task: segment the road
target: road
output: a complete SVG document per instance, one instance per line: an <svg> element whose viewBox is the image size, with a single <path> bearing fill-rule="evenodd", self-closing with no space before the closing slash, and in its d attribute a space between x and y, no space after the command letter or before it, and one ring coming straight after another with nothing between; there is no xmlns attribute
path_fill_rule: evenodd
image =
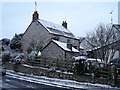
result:
<svg viewBox="0 0 120 90"><path fill-rule="evenodd" d="M21 80L10 77L7 75L5 76L3 76L2 79L2 87L3 89L1 90L71 90L69 89L62 88L50 86L42 84L33 83L26 81Z"/></svg>

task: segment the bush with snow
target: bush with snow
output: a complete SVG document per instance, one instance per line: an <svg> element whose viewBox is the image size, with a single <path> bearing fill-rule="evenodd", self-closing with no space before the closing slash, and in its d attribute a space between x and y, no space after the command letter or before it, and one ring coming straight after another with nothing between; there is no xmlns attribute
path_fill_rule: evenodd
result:
<svg viewBox="0 0 120 90"><path fill-rule="evenodd" d="M21 64L22 61L25 57L26 56L22 53L20 53L16 56L15 57L13 60L14 63L17 64Z"/></svg>
<svg viewBox="0 0 120 90"><path fill-rule="evenodd" d="M15 52L7 51L5 51L1 53L2 61L4 65L5 62L9 62L10 61L16 64L20 63L26 58L24 54L23 53Z"/></svg>
<svg viewBox="0 0 120 90"><path fill-rule="evenodd" d="M5 51L1 53L2 61L3 65L6 61L7 62L11 60L11 52L9 51Z"/></svg>
<svg viewBox="0 0 120 90"><path fill-rule="evenodd" d="M0 47L2 51L10 50L9 43L10 45L10 39L4 38L1 40L0 39L1 45Z"/></svg>
<svg viewBox="0 0 120 90"><path fill-rule="evenodd" d="M7 45L7 47L10 43L10 39L6 38L4 38L0 41L2 41L2 45Z"/></svg>

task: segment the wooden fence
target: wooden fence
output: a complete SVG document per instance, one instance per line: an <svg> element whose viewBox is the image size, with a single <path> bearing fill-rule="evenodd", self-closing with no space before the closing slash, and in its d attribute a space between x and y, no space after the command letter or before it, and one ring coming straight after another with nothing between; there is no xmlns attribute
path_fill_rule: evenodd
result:
<svg viewBox="0 0 120 90"><path fill-rule="evenodd" d="M116 67L115 65L108 65L106 64L105 66L107 67L101 68L101 69L96 69L94 70L92 68L93 72L92 73L93 73L95 78L97 77L97 78L103 78L103 79L106 79L109 84L111 84L112 86L117 86L120 87L120 68ZM89 75L92 75L91 72L88 72L89 73ZM91 68L90 69L91 69ZM91 71L91 70L90 70Z"/></svg>
<svg viewBox="0 0 120 90"><path fill-rule="evenodd" d="M27 63L25 64L31 64L32 62L32 65L42 67L51 68L58 69L62 71L72 71L73 73L74 64L74 60L73 59L65 60L67 59L62 59L50 58L40 57L40 58L33 60L35 61L27 60Z"/></svg>

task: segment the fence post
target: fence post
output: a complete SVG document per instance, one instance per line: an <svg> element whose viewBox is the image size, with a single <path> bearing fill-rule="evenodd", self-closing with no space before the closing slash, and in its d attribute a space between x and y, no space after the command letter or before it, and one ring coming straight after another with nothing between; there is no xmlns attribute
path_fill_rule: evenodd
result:
<svg viewBox="0 0 120 90"><path fill-rule="evenodd" d="M107 78L110 85L110 80L112 79L111 74L111 67L112 66L108 65L108 78Z"/></svg>
<svg viewBox="0 0 120 90"><path fill-rule="evenodd" d="M113 83L112 81L113 86L116 86L117 84L117 70L115 65L113 65L112 68L112 77Z"/></svg>
<svg viewBox="0 0 120 90"><path fill-rule="evenodd" d="M92 67L92 65L90 61L89 64L89 75L92 75L93 72Z"/></svg>
<svg viewBox="0 0 120 90"><path fill-rule="evenodd" d="M13 66L13 70L16 72L20 71L19 70L19 64L15 64L14 62Z"/></svg>

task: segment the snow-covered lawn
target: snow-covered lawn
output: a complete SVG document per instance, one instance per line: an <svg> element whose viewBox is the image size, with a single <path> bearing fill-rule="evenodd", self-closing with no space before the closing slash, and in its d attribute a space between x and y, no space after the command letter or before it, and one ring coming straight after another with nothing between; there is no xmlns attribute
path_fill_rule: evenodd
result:
<svg viewBox="0 0 120 90"><path fill-rule="evenodd" d="M111 87L110 85L96 84L81 82L79 82L71 80L67 80L54 78L50 78L43 76L35 76L31 74L31 75L23 73L17 72L15 72L11 70L7 70L7 75L8 77L17 78L18 79L27 81L35 83L48 85L58 87L60 87L65 88L63 87L68 88L78 88L76 89L83 88L85 89L90 88L96 88L97 90L97 88L101 89L103 88L106 89L104 88L109 89L117 89L117 87Z"/></svg>

